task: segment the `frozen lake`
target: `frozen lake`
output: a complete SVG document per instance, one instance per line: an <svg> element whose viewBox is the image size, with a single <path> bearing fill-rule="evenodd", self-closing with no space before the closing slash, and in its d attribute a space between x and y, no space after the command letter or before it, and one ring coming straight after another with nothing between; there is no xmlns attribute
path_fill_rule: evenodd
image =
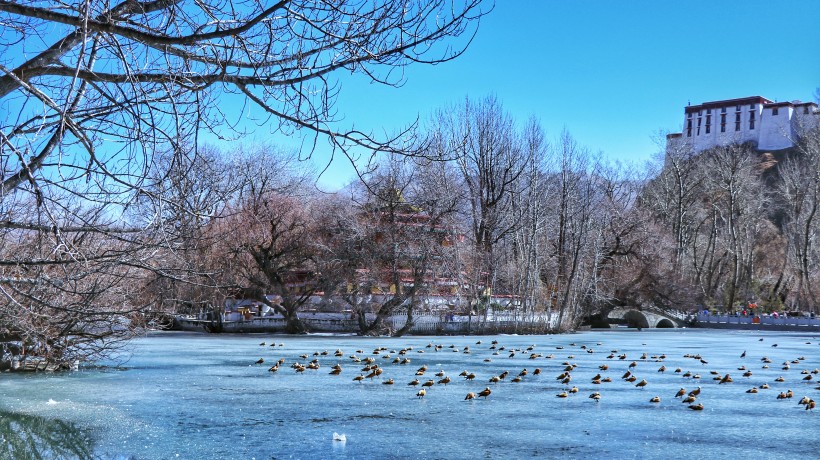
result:
<svg viewBox="0 0 820 460"><path fill-rule="evenodd" d="M214 335L187 333L156 333L134 342L131 359L117 368L88 369L57 375L0 375L0 433L4 440L0 458L205 459L422 458L672 458L820 458L820 408L810 412L797 403L804 395L820 401L820 375L800 373L820 368L820 338L815 334L690 329L592 332L547 336L508 336L371 338L344 336ZM694 411L674 396L679 389L693 390L700 385L703 411ZM352 361L354 355L363 360L371 356L384 372L380 376L355 383L366 363ZM422 399L415 396L421 387L407 385L414 379L439 381L440 370L452 379L447 386L435 384ZM556 380L566 363L574 364L569 385ZM476 392L491 387L490 397L464 401L467 392ZM319 370L294 371L292 363L307 364L316 358ZM735 382L719 385L712 371L722 376L729 372ZM636 382L622 380L631 363ZM510 375L496 384L488 381L506 370ZM745 391L766 383L771 387L754 394ZM565 398L555 396L575 386L579 390ZM792 389L792 399L777 399L779 393ZM465 370L476 375L472 382L458 375ZM525 368L529 371L518 383L511 380ZM591 383L596 373L612 382ZM280 359L285 359L277 372L267 370ZM330 375L332 365L342 365L340 375ZM333 432L346 435L345 442L332 440ZM428 370L420 377L415 372L425 364ZM589 398L592 392L600 392L600 402ZM395 358L410 358L407 364L394 363ZM700 379L683 376L687 372L700 375ZM752 374L743 378L742 365ZM704 362L684 355L700 355ZM645 378L646 388L635 387ZM764 369L764 356L772 362ZM661 403L649 402L656 395Z"/></svg>

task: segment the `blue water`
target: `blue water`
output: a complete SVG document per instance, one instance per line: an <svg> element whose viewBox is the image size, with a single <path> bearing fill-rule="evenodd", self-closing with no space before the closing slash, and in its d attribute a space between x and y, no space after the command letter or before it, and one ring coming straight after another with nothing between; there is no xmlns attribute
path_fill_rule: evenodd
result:
<svg viewBox="0 0 820 460"><path fill-rule="evenodd" d="M550 336L364 338L347 336L210 335L179 333L156 333L134 342L130 359L119 367L96 368L54 375L0 375L0 431L5 443L0 458L205 459L419 458L424 459L477 458L715 458L820 458L820 409L808 412L796 402L805 395L820 401L820 375L805 383L801 371L820 367L820 337L809 334L711 330L591 332ZM353 363L349 356L373 357L385 372L373 381L353 382L365 363ZM453 383L431 387L424 398L415 397L419 388L406 385L415 378L440 380L433 374L443 369ZM700 385L703 411L693 411L673 396L682 387L691 390ZM649 382L644 390L620 378L635 360L634 375ZM577 364L569 386L556 381L566 362ZM321 368L298 373L289 366L294 362L305 363L318 358ZM478 392L488 386L493 390L489 398L464 401L467 392ZM719 385L710 372L733 376L734 383ZM391 363L406 346L410 364ZM677 368L702 375L699 381L672 372ZM592 385L591 377L599 372L613 382ZM487 383L490 377L507 370L510 375L499 383ZM509 358L510 350L534 346L535 360L524 350ZM748 395L747 389L767 382L772 388ZM580 390L566 399L555 396L574 385ZM465 369L477 375L472 383L457 375ZM778 400L777 394L792 388L794 399ZM267 371L280 357L286 361L276 373ZM332 364L342 364L342 375L329 375ZM530 371L519 383L510 381L524 368ZM507 349L493 356L492 339ZM687 354L701 354L708 364L683 356ZM628 359L606 359L612 349ZM599 403L587 397L595 390L602 394ZM346 435L346 442L332 440L333 432ZM742 377L741 364L753 372L752 377ZM762 369L762 356L771 358L770 368ZM427 364L426 375L415 377L416 370ZM444 345L441 351L426 347L429 343ZM658 405L648 402L654 395L663 399ZM799 360L783 371L782 362ZM332 355L337 348L345 353L340 359ZM394 386L380 383L393 377ZM388 350L372 354L378 346Z"/></svg>

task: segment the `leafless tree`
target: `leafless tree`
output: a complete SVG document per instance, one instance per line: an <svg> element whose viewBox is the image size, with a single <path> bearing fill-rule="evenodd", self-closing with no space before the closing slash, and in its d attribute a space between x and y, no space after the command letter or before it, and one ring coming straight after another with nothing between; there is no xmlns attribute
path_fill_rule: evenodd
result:
<svg viewBox="0 0 820 460"><path fill-rule="evenodd" d="M441 162L416 162L394 156L384 159L373 173L369 174L353 195L355 215L340 224L335 247L327 251L341 260L346 276L337 295L346 300L356 314L361 335L387 334L402 335L412 327L415 312L437 289L437 281L443 277L451 277L452 260L443 256L453 239L448 218L454 212L456 200L444 175L447 165ZM386 319L398 313L406 314L405 326L395 331L390 331Z"/></svg>
<svg viewBox="0 0 820 460"><path fill-rule="evenodd" d="M815 244L820 233L820 223L817 218L820 207L820 127L807 127L802 132L794 153L780 168L780 181L778 185L778 202L784 210L783 232L788 244L789 260L797 279L796 294L793 300L796 304L815 311L817 307L817 282L816 275L820 261L820 251Z"/></svg>
<svg viewBox="0 0 820 460"><path fill-rule="evenodd" d="M425 278L428 267L428 254L423 240L419 241L416 237L424 232L413 231L417 229L416 216L421 216L421 209L408 202L406 195L414 178L414 171L408 161L393 157L384 161L379 169L364 181L367 191L360 209L359 224L366 226L371 230L364 232L359 261L364 262L359 271L363 278L354 282L374 294L373 308L376 318L369 322L365 318L366 311L360 303L358 316L362 335L384 334L388 329L384 321L403 307L408 310L408 328L411 324L415 298L425 289Z"/></svg>
<svg viewBox="0 0 820 460"><path fill-rule="evenodd" d="M641 197L642 205L654 212L656 216L668 225L674 237L674 248L673 257L675 270L681 270L684 262L684 254L693 237L695 229L695 212L702 190L702 184L707 174L696 158L696 154L690 143L671 141L662 146L663 152L652 170L656 175L650 180Z"/></svg>
<svg viewBox="0 0 820 460"><path fill-rule="evenodd" d="M240 203L255 202L260 196L271 195L286 196L304 194L300 184L312 182L311 170L298 162L295 153L289 153L267 144L248 145L241 144L230 151L224 151L208 146L198 149L188 149L185 154L173 153L157 155L160 166L155 172L164 171L162 175L151 180L150 196L140 203L147 220L157 215L164 225L157 227L155 239L162 243L154 258L156 262L146 280L156 309L171 313L201 313L214 310L225 296L224 263L213 259L226 258L227 254L215 255L212 247L234 235L218 233L215 228L226 228L215 223L219 219L236 218L233 214L245 212Z"/></svg>
<svg viewBox="0 0 820 460"><path fill-rule="evenodd" d="M514 230L507 249L503 269L505 273L501 278L508 281L509 287L503 291L513 293L519 300L521 314L532 313L549 309L550 304L546 288L539 278L542 260L539 256L544 252L540 245L543 239L539 238L544 230L547 217L544 204L551 198L547 193L546 177L544 173L546 158L549 148L543 129L535 118L531 118L524 127L521 133L522 147L528 160L525 172L515 184L511 208L513 215L511 221L520 223Z"/></svg>
<svg viewBox="0 0 820 460"><path fill-rule="evenodd" d="M704 301L705 293L697 288L703 261L702 254L706 251L694 243L704 241L703 234L698 233L709 227L705 224L711 214L703 206L703 200L706 195L705 183L709 170L704 165L704 156L698 155L687 141L658 135L660 153L646 166L644 184L639 193L635 219L645 236L644 241L653 241L640 247L632 268L636 276L630 281L623 282L620 286L621 295L635 302L645 301L660 307L670 307L685 309Z"/></svg>
<svg viewBox="0 0 820 460"><path fill-rule="evenodd" d="M559 327L564 327L565 323L569 323L571 329L579 317L579 309L584 295L582 279L586 250L594 248L592 228L594 192L590 175L594 171L589 152L578 144L567 131L564 130L554 148L558 169L550 174L553 198L549 204L551 217L549 226L546 231L550 242L549 265L543 264L542 279L549 287L559 313Z"/></svg>
<svg viewBox="0 0 820 460"><path fill-rule="evenodd" d="M241 291L243 296L268 306L285 317L289 334L304 332L305 328L298 316L299 309L309 300L320 284L316 262L319 245L314 244L317 230L313 224L312 216L313 210L305 200L273 193L267 193L241 202L241 208L229 216L214 223L211 230L229 237L214 247L217 256L225 257L220 267L224 277L223 284ZM269 296L278 296L278 302Z"/></svg>
<svg viewBox="0 0 820 460"><path fill-rule="evenodd" d="M298 317L298 311L323 284L318 255L321 249L322 234L317 226L317 216L321 214L315 194L306 184L312 183L309 170L300 167L295 156L271 146L240 147L224 160L218 169L231 175L224 205L208 222L197 241L204 246L198 261L208 279L201 284L209 288L206 293L220 312L222 304L215 301L239 294L268 306L288 319L288 332L304 332L304 326ZM279 302L272 300L270 296L277 296Z"/></svg>
<svg viewBox="0 0 820 460"><path fill-rule="evenodd" d="M409 130L383 140L342 124L334 106L342 77L351 73L381 84L401 85L406 64L437 64L460 56L485 12L479 0L378 2L364 0L320 1L140 1L54 2L22 0L0 2L0 141L2 249L0 283L3 313L0 336L17 339L56 361L97 356L103 350L65 340L65 336L79 337L79 329L101 331L103 325L121 316L132 317L146 306L135 286L145 286L145 275L159 273L166 281L182 263L167 236L178 234L180 219L166 217L185 214L196 223L199 197L182 181L167 187L174 168L187 164L184 156L201 147L198 134L206 131L220 138L235 138L245 133L239 116L226 108L234 106L277 133L308 135L302 157L310 157L321 139L328 141L331 152L354 156L354 148L409 153ZM132 328L118 321L96 339L131 336ZM185 196L168 194L174 187Z"/></svg>
<svg viewBox="0 0 820 460"><path fill-rule="evenodd" d="M769 304L777 304L787 288L789 275L786 271L785 254L776 244L782 237L776 226L778 219L770 209L772 194L766 184L767 177L780 170L770 154L762 154L748 144L730 144L694 154L688 145L673 140L668 145L657 174L649 180L640 197L640 207L649 214L647 223L659 233L656 237L669 242L670 251L661 245L643 250L644 257L654 254L654 259L644 258L646 264L641 271L646 290L654 292L662 304L683 306L688 304L723 305L730 309L745 305L748 300L760 299ZM667 279L666 287L660 288L661 278Z"/></svg>
<svg viewBox="0 0 820 460"><path fill-rule="evenodd" d="M8 216L15 218L5 222L0 237L0 258L3 276L0 286L0 336L2 340L18 343L14 358L4 353L3 367L18 362L27 370L33 361L35 369L50 369L70 367L90 356L104 357L116 352L123 343L141 324L139 313L144 307L140 270L134 267L145 265L150 256L150 249L134 245L142 239L137 231L103 232L99 228L110 222L110 218L92 210L87 211L67 198L63 202L72 212L46 215L33 203L17 203L12 200L4 200Z"/></svg>
<svg viewBox="0 0 820 460"><path fill-rule="evenodd" d="M3 51L0 66L0 99L11 114L2 123L4 151L20 160L3 178L4 194L29 180L44 181L39 171L52 165L53 156L70 145L77 150L72 161L64 161L61 168L100 174L116 174L133 186L143 176L140 171L151 166L151 153L196 137L199 130L210 130L222 137L239 121L230 119L218 102L236 94L236 103L249 105L258 121L288 133L305 130L317 136L326 136L332 146L347 153L350 145L385 151L398 148L388 140L380 140L354 129L339 129L334 104L339 89L338 76L347 73L359 74L380 84L399 85L404 81L403 68L412 62L434 64L453 59L463 52L483 14L480 0L377 2L361 0L325 1L145 1L62 3L58 9L46 1L4 1L0 6L5 32L0 47ZM460 36L467 39L459 43L449 41ZM126 169L123 159L132 159Z"/></svg>
<svg viewBox="0 0 820 460"><path fill-rule="evenodd" d="M208 240L205 230L212 220L224 214L226 207L235 200L242 184L240 175L228 174L234 169L228 154L207 146L199 149L189 147L183 152L158 152L154 159L159 166L151 172L157 176L151 178L151 198L145 198L140 202L147 221L157 216L165 224L158 228L157 241L162 243L155 257L158 262L153 266L154 271L146 275L147 290L151 294L154 311L188 314L200 313L211 308L214 299L212 288L215 284L209 265L202 259L213 241Z"/></svg>
<svg viewBox="0 0 820 460"><path fill-rule="evenodd" d="M503 240L511 238L520 223L519 216L512 212L514 196L517 192L535 152L523 145L522 138L513 120L495 97L488 97L478 102L467 99L463 105L441 109L434 118L433 142L439 149L449 152L453 160L458 166L465 198L464 211L474 249L473 253L477 259L470 264L473 268L472 278L469 284L474 288L473 297L476 301L496 284L497 269L501 254L496 252L496 248Z"/></svg>
<svg viewBox="0 0 820 460"><path fill-rule="evenodd" d="M715 257L724 261L724 267L727 279L723 289L723 300L728 308L734 308L735 304L743 301L753 293L749 289L749 284L753 277L754 269L753 265L755 252L767 202L762 183L759 179L760 171L756 169L756 157L748 146L735 144L724 147L718 147L706 158L707 166L711 172L707 180L707 194L713 217L711 221L715 226L715 233L719 237L718 244L712 246L712 253L716 249L723 253Z"/></svg>

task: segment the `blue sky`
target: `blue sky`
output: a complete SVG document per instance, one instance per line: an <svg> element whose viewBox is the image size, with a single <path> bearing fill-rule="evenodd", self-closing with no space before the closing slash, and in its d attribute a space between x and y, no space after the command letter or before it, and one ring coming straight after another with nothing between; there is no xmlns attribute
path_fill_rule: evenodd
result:
<svg viewBox="0 0 820 460"><path fill-rule="evenodd" d="M820 82L820 42L816 35L820 20L820 0L781 1L750 0L738 1L697 0L679 1L544 1L498 0L493 12L484 18L473 43L461 58L438 66L410 65L406 70L406 83L400 88L383 87L357 79L344 79L337 108L348 123L365 130L392 132L420 117L424 121L436 108L493 93L521 124L534 114L552 139L565 128L583 145L611 159L641 164L659 149L652 139L660 130L679 131L685 104L758 95L774 100L812 100ZM319 183L325 188L334 188L351 179L353 173L343 158L338 157ZM325 160L323 143L314 156L317 163Z"/></svg>

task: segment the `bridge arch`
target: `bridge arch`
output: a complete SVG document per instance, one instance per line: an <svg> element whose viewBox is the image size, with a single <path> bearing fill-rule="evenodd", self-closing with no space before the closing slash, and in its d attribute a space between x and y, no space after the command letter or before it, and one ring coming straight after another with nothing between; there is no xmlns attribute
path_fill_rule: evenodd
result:
<svg viewBox="0 0 820 460"><path fill-rule="evenodd" d="M630 327L639 328L650 328L649 322L646 316L642 313L636 310L629 310L623 315L623 319L627 322Z"/></svg>
<svg viewBox="0 0 820 460"><path fill-rule="evenodd" d="M674 322L667 318L664 318L657 322L658 323L654 326L657 328L674 328L676 327L674 323Z"/></svg>

